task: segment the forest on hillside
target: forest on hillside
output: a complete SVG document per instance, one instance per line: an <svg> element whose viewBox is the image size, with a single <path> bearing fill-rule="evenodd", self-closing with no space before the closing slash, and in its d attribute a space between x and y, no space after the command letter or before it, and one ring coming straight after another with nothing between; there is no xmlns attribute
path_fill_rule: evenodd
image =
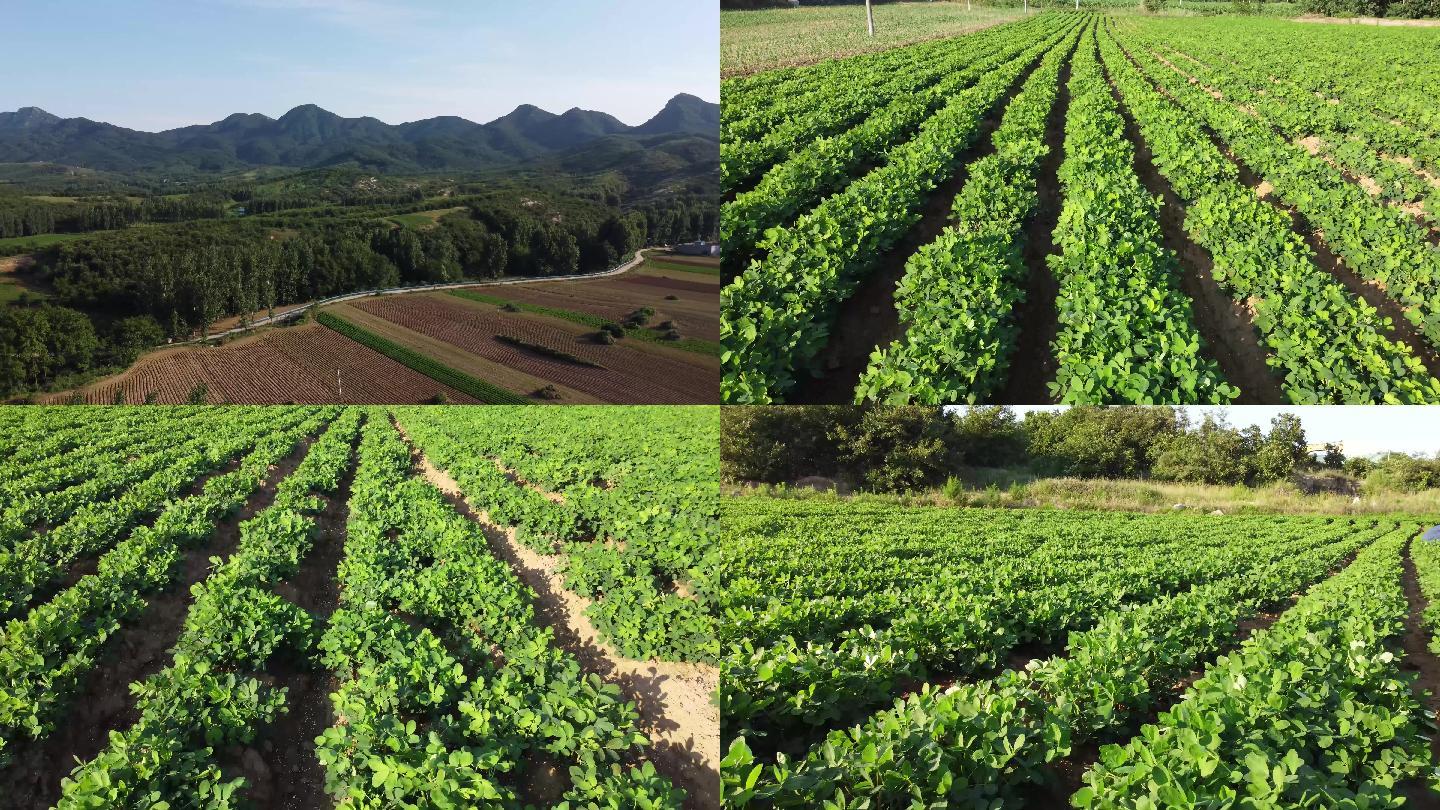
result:
<svg viewBox="0 0 1440 810"><path fill-rule="evenodd" d="M70 197L56 194L59 177L0 184L0 254L29 253L16 278L26 290L0 307L0 397L62 387L127 366L149 347L206 333L217 321L317 299L359 290L509 276L545 276L604 271L643 246L715 237L719 209L703 178L649 190L604 173L577 180L560 175L512 178L369 178L359 172L308 172L259 183L220 182L192 186L185 194L157 195L105 178L101 193L85 194L85 183L68 178Z"/></svg>

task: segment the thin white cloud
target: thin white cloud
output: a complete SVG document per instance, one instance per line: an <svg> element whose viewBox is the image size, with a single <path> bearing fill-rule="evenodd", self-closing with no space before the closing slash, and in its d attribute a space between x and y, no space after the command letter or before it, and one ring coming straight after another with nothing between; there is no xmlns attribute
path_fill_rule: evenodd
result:
<svg viewBox="0 0 1440 810"><path fill-rule="evenodd" d="M327 22L362 30L371 34L393 35L436 19L432 12L414 3L388 2L381 0L222 0L227 5L261 10L299 12L308 14Z"/></svg>

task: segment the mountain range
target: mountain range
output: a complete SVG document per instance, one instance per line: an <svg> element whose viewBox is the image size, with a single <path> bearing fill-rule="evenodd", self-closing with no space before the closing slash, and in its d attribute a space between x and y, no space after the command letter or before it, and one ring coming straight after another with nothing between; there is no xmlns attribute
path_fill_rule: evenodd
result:
<svg viewBox="0 0 1440 810"><path fill-rule="evenodd" d="M524 105L485 125L449 115L391 126L372 117L345 118L313 105L298 106L276 119L260 114L236 113L214 123L149 133L82 118L60 118L34 106L0 114L0 163L50 163L116 172L220 172L257 167L311 168L349 165L380 172L490 169L543 161L562 161L589 148L610 156L661 147L673 149L676 141L718 141L720 106L685 93L673 97L658 114L639 126L628 126L609 114L575 108L558 115L531 105Z"/></svg>

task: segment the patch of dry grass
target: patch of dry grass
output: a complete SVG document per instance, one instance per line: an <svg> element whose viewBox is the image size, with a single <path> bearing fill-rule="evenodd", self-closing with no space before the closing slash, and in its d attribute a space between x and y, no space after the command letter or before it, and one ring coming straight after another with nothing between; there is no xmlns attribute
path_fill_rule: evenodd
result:
<svg viewBox="0 0 1440 810"><path fill-rule="evenodd" d="M1332 493L1304 494L1292 483L1279 483L1258 488L1129 480L1057 478L1037 478L1021 473L985 471L968 475L954 486L917 493L893 494L817 492L811 489L780 486L725 486L726 495L766 494L775 497L864 499L907 505L950 507L1033 508L1110 510L1152 513L1174 511L1223 512L1227 514L1401 514L1427 517L1440 522L1440 492L1363 491L1358 497Z"/></svg>

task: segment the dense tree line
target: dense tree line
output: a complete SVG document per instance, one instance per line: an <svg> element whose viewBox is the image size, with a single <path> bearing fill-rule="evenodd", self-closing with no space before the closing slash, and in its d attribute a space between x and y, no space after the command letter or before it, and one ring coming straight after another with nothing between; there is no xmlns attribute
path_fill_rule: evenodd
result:
<svg viewBox="0 0 1440 810"><path fill-rule="evenodd" d="M1267 431L1257 426L1238 429L1209 418L1192 425L1184 411L1165 407L1072 408L1056 412L1033 412L1020 419L1007 407L978 407L959 412L924 406L792 406L784 407L728 407L722 410L722 471L728 479L779 483L814 475L843 478L875 491L898 491L937 486L963 466L1027 468L1041 474L1093 478L1140 478L1201 483L1260 485L1281 480L1312 464L1299 418L1286 414L1275 418Z"/></svg>
<svg viewBox="0 0 1440 810"><path fill-rule="evenodd" d="M669 198L640 205L635 209L645 216L647 227L646 243L651 244L675 244L700 240L714 241L718 238L719 222L719 208L715 197L704 195L689 195Z"/></svg>
<svg viewBox="0 0 1440 810"><path fill-rule="evenodd" d="M1306 12L1331 16L1360 16L1410 18L1440 17L1440 0L1300 0L1300 7Z"/></svg>
<svg viewBox="0 0 1440 810"><path fill-rule="evenodd" d="M258 193L252 188L239 188L232 191L231 196L238 202L242 203L249 214L263 214L281 211L329 206L390 206L421 203L427 198L424 189L417 187L409 190L390 193L369 193L358 191L338 191L330 190L281 194Z"/></svg>
<svg viewBox="0 0 1440 810"><path fill-rule="evenodd" d="M377 216L328 218L297 214L135 229L54 246L39 254L31 273L50 288L53 305L4 308L0 328L0 347L9 361L0 365L0 396L49 387L78 375L131 363L138 351L169 339L184 339L226 317L261 312L280 306L367 289L507 276L542 276L605 271L651 240L652 226L645 210L625 212L584 203L535 199L533 208L498 199L474 204L440 218L433 227L409 228ZM694 214L688 206L677 204L678 215L660 206L649 210L669 223ZM45 341L66 333L76 336L77 345L47 346Z"/></svg>
<svg viewBox="0 0 1440 810"><path fill-rule="evenodd" d="M154 198L138 201L103 199L68 202L38 200L22 197L0 199L0 238L24 237L54 233L76 233L123 228L142 222L176 222L203 219L217 219L226 216L228 202L222 198L207 195L198 197Z"/></svg>
<svg viewBox="0 0 1440 810"><path fill-rule="evenodd" d="M134 316L118 319L98 328L84 313L66 307L43 304L35 306L13 306L0 308L0 394L7 397L21 392L35 390L70 379L81 382L92 372L110 369L118 370L130 364L144 351L162 340L163 334L158 324L148 316Z"/></svg>

